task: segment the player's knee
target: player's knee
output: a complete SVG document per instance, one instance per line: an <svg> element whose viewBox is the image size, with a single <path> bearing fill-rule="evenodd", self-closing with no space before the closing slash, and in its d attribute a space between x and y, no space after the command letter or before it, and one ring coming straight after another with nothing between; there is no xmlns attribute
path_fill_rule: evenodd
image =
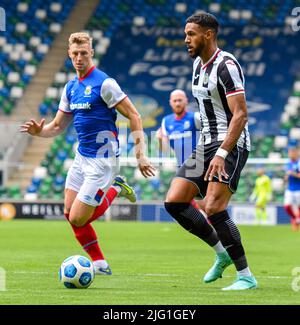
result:
<svg viewBox="0 0 300 325"><path fill-rule="evenodd" d="M180 197L178 191L174 189L171 187L167 193L166 197L165 202L174 203L182 201L180 199Z"/></svg>
<svg viewBox="0 0 300 325"><path fill-rule="evenodd" d="M228 202L226 198L225 198L221 195L217 195L211 194L205 198L205 211L208 216L210 216L220 212L227 209Z"/></svg>
<svg viewBox="0 0 300 325"><path fill-rule="evenodd" d="M84 226L85 222L86 221L82 219L84 218L81 218L75 215L76 216L70 215L69 220L69 222L73 225L77 227L81 227Z"/></svg>
<svg viewBox="0 0 300 325"><path fill-rule="evenodd" d="M70 213L70 209L66 208L64 208L64 214L67 215L65 214L69 215Z"/></svg>
<svg viewBox="0 0 300 325"><path fill-rule="evenodd" d="M165 198L165 203L176 203L177 199L176 201L176 197L177 196L173 195L173 193L167 193L166 200Z"/></svg>
<svg viewBox="0 0 300 325"><path fill-rule="evenodd" d="M223 210L224 210L220 205L218 200L216 198L212 197L206 200L205 209L206 214L209 216L213 215Z"/></svg>

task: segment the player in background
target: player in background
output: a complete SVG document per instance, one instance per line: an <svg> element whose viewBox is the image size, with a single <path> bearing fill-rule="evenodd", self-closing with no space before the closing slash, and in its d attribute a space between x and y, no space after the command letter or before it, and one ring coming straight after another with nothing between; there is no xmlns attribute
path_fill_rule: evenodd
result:
<svg viewBox="0 0 300 325"><path fill-rule="evenodd" d="M201 142L188 160L184 162L172 182L165 201L165 208L174 219L186 230L203 240L217 252L216 262L204 277L204 282L212 282L221 277L224 270L233 262L237 271L237 278L234 283L222 290L243 290L257 288L257 283L249 268L238 228L229 216L227 209L230 198L236 190L241 172L247 160L250 148L250 139L247 126L247 108L245 96L243 71L233 55L218 48L217 43L217 36L219 25L218 21L213 15L206 13L200 13L192 16L187 19L185 27L185 41L190 56L195 59L194 64L192 84L192 92L199 106L202 128ZM190 203L193 198L200 194L204 199L204 209L212 225L210 225L201 212L193 207Z"/></svg>
<svg viewBox="0 0 300 325"><path fill-rule="evenodd" d="M287 185L284 196L284 207L290 218L292 229L294 231L298 231L300 222L300 163L298 151L297 147L290 147L288 150L288 155L290 160L286 167L285 180L287 183Z"/></svg>
<svg viewBox="0 0 300 325"><path fill-rule="evenodd" d="M266 208L267 203L270 202L272 196L272 192L271 179L266 175L264 170L263 168L259 168L258 170L257 168L257 177L255 182L255 186L253 192L250 197L250 201L255 203L255 212L256 222L257 224L266 223L267 219L267 215Z"/></svg>
<svg viewBox="0 0 300 325"><path fill-rule="evenodd" d="M191 112L187 111L188 99L185 92L177 88L176 90L172 91L170 95L169 103L172 109L173 113L166 116L162 119L161 127L157 130L156 135L159 141L159 147L162 152L168 152L170 147L174 150L177 161L177 166L180 167L183 163L191 154L195 148L199 139L201 125L199 112ZM199 208L194 198L191 203L195 208Z"/></svg>
<svg viewBox="0 0 300 325"><path fill-rule="evenodd" d="M201 125L199 112L191 112L187 111L188 100L186 94L183 90L177 89L172 91L170 95L169 103L172 109L173 113L166 116L162 119L161 127L157 130L157 137L159 141L160 148L163 152L167 152L170 146L174 150L179 168L190 155L195 147L199 139Z"/></svg>
<svg viewBox="0 0 300 325"><path fill-rule="evenodd" d="M63 91L56 116L50 123L46 124L44 118L39 122L32 119L21 126L21 132L26 132L33 136L49 138L61 134L69 124L73 122L78 136L79 145L72 165L68 172L65 187L64 212L73 229L75 236L83 248L89 255L93 262L96 274L111 274L111 270L100 248L96 234L90 222L103 215L117 195L128 198L132 203L136 200L134 190L118 175L119 169L118 160L119 150L118 131L115 123L117 111L130 120L130 126L135 143L135 151L139 169L145 178L154 175L154 170L144 153L144 142L142 121L140 115L130 100L122 90L115 80L94 66L92 58L94 54L92 47L92 38L86 33L74 33L70 35L68 53L76 72L77 76L66 84Z"/></svg>

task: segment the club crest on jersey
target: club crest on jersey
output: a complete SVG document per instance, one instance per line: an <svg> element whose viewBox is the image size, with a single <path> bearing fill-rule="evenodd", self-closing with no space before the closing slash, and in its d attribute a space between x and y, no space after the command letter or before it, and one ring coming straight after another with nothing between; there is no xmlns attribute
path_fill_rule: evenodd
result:
<svg viewBox="0 0 300 325"><path fill-rule="evenodd" d="M184 128L185 130L190 128L190 121L185 121L184 124Z"/></svg>
<svg viewBox="0 0 300 325"><path fill-rule="evenodd" d="M90 97L92 92L92 86L88 85L89 86L86 86L84 93L84 97Z"/></svg>
<svg viewBox="0 0 300 325"><path fill-rule="evenodd" d="M203 84L208 84L209 78L209 77L208 73L205 73L204 76Z"/></svg>

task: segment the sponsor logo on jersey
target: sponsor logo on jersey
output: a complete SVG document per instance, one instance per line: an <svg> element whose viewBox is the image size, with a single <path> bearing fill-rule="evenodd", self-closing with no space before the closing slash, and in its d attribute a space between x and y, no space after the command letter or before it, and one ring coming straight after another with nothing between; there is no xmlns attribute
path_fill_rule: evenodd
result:
<svg viewBox="0 0 300 325"><path fill-rule="evenodd" d="M71 110L82 109L91 109L91 103L87 102L85 103L74 103L70 104L70 108Z"/></svg>
<svg viewBox="0 0 300 325"><path fill-rule="evenodd" d="M169 134L169 139L171 140L175 140L179 139L192 137L192 131L186 131L182 133L177 133L177 132L170 135Z"/></svg>

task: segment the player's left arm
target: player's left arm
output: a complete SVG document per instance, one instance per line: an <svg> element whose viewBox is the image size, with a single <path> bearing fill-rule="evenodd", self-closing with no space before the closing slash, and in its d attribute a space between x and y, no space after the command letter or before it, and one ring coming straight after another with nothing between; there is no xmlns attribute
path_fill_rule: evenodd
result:
<svg viewBox="0 0 300 325"><path fill-rule="evenodd" d="M109 108L114 108L130 121L130 127L135 144L135 149L136 157L138 161L139 168L144 177L154 176L154 168L149 162L145 154L145 145L143 128L142 121L141 117L137 110L130 100L122 90L118 84L115 80L111 78L107 78L102 84L100 94L101 97L105 102Z"/></svg>
<svg viewBox="0 0 300 325"><path fill-rule="evenodd" d="M145 154L145 142L142 121L141 117L137 110L128 97L125 97L122 101L118 103L115 107L118 111L120 113L130 121L130 127L135 144L135 152L141 173L146 177L154 176L154 167L150 163L147 158Z"/></svg>
<svg viewBox="0 0 300 325"><path fill-rule="evenodd" d="M294 171L290 171L288 174L288 176L291 176L296 178L300 178L300 173Z"/></svg>
<svg viewBox="0 0 300 325"><path fill-rule="evenodd" d="M286 172L285 177L287 180L289 176L297 178L300 178L300 172L298 172L300 169L300 162L299 160L298 165L297 171L295 171L291 168L286 168Z"/></svg>
<svg viewBox="0 0 300 325"><path fill-rule="evenodd" d="M204 179L212 180L213 176L217 175L221 183L223 175L228 180L228 176L225 170L225 159L229 152L235 147L242 132L243 131L248 119L247 108L244 91L244 79L241 68L237 62L232 59L229 59L219 65L217 72L218 76L218 81L223 88L225 93L228 106L232 114L232 116L225 139L216 153L215 157L211 161Z"/></svg>
<svg viewBox="0 0 300 325"><path fill-rule="evenodd" d="M247 106L244 94L238 94L233 96L227 97L227 102L229 107L232 114L232 118L229 125L227 134L223 142L220 147L228 152L229 152L234 148L237 143L240 136L243 131L248 120Z"/></svg>

